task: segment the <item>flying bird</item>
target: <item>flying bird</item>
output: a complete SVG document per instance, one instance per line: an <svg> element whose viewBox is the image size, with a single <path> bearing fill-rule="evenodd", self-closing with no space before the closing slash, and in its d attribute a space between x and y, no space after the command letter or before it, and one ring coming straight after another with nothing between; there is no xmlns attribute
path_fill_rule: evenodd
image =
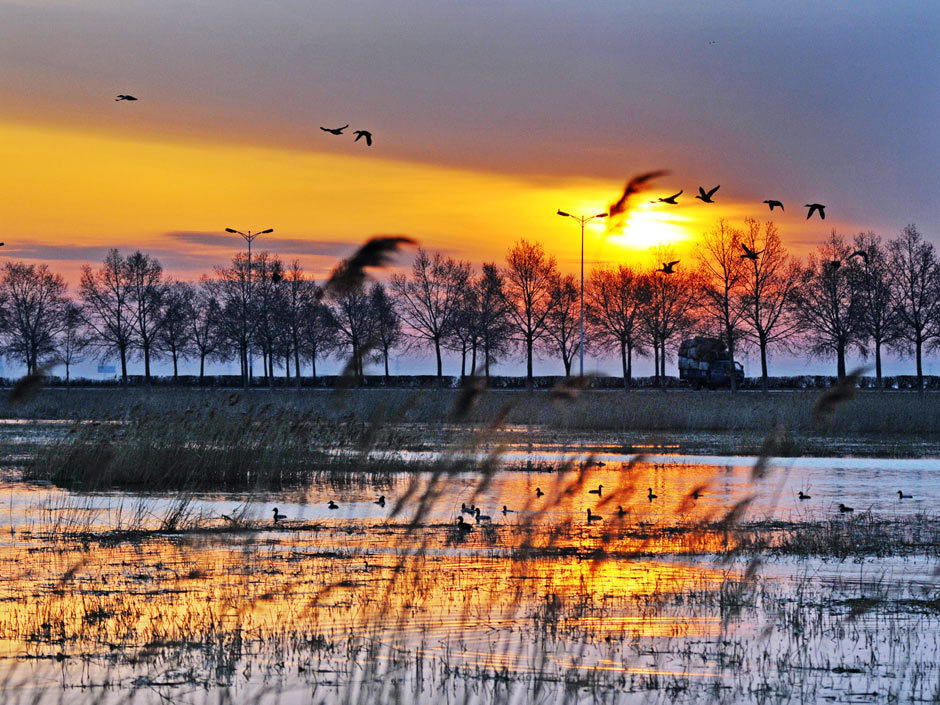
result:
<svg viewBox="0 0 940 705"><path fill-rule="evenodd" d="M611 218L626 211L629 199L639 191L643 185L655 178L668 174L668 171L662 170L658 170L636 176L629 180L626 185L623 193L619 200L611 205L608 212Z"/></svg>
<svg viewBox="0 0 940 705"><path fill-rule="evenodd" d="M678 259L677 261L671 261L673 262L664 263L661 269L655 271L661 272L665 274L674 274L674 266L679 263Z"/></svg>
<svg viewBox="0 0 940 705"><path fill-rule="evenodd" d="M658 198L657 201L660 202L675 205L677 204L677 197L683 193L683 190L680 190L680 192L664 198Z"/></svg>
<svg viewBox="0 0 940 705"><path fill-rule="evenodd" d="M701 200L705 203L714 203L712 197L717 191L721 187L719 185L706 192L703 187L699 186L699 195L694 197Z"/></svg>
<svg viewBox="0 0 940 705"><path fill-rule="evenodd" d="M359 140L364 137L366 141L367 146L372 146L372 132L365 130L357 130L352 133L356 135L354 142Z"/></svg>
<svg viewBox="0 0 940 705"><path fill-rule="evenodd" d="M135 96L127 94L119 94L115 99L115 101L136 101L138 100Z"/></svg>
<svg viewBox="0 0 940 705"><path fill-rule="evenodd" d="M365 280L366 274L364 270L368 268L383 267L388 264L392 257L402 245L408 245L417 244L415 240L406 236L381 236L372 238L365 243L351 258L345 260L335 267L324 287L326 291L342 295L360 286Z"/></svg>
<svg viewBox="0 0 940 705"><path fill-rule="evenodd" d="M847 259L850 259L857 256L861 257L864 261L867 266L868 262L868 253L863 250L857 250L849 255Z"/></svg>
<svg viewBox="0 0 940 705"><path fill-rule="evenodd" d="M777 200L770 199L762 201L769 206L769 210L772 212L775 207L779 207L781 210L785 210L783 205L781 201Z"/></svg>
<svg viewBox="0 0 940 705"><path fill-rule="evenodd" d="M816 203L811 204L805 204L804 208L805 207L809 208L807 216L807 220L811 218L814 212L818 212L821 219L825 220L825 205Z"/></svg>
<svg viewBox="0 0 940 705"><path fill-rule="evenodd" d="M764 251L756 251L750 250L746 244L741 243L741 247L743 248L744 252L740 257L742 259L748 259L756 261L758 257Z"/></svg>
<svg viewBox="0 0 940 705"><path fill-rule="evenodd" d="M349 124L344 125L344 126L336 128L329 128L321 126L320 129L323 131L330 133L334 135L342 135L344 130L349 127Z"/></svg>

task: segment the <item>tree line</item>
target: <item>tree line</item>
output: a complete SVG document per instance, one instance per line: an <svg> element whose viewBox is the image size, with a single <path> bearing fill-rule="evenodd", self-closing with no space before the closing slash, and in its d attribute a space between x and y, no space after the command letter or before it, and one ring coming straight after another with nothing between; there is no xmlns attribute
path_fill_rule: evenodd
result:
<svg viewBox="0 0 940 705"><path fill-rule="evenodd" d="M181 360L198 361L201 378L208 362L237 362L246 385L254 355L260 356L262 377L317 375L317 365L332 355L347 361L347 373L361 378L366 364L380 364L388 376L390 354L416 348L434 351L437 376L442 376L444 351L459 353L462 373L489 376L494 365L514 355L524 359L530 384L537 354L559 359L570 376L580 345L580 284L573 275L560 272L555 259L540 243L521 239L510 247L503 263L489 262L475 270L471 263L419 248L409 271L328 294L300 265L263 251L249 260L243 252L194 283L167 278L158 259L140 251L124 256L113 248L99 267L83 266L76 295L70 297L64 279L44 265L7 261L0 276L0 340L4 354L24 363L29 373L53 365L64 365L67 382L73 365L85 357L120 361L122 380L127 381L129 360L140 360L149 381L153 359L170 359L177 377ZM763 384L766 390L770 351L801 351L836 360L838 376L846 376L846 357L851 351L872 359L879 384L885 350L914 357L919 389L923 387L923 355L940 346L940 267L934 247L911 224L889 242L870 232L847 238L835 232L802 262L788 253L774 223L747 219L741 228L721 220L698 239L694 261L682 262L672 274L630 264L595 266L584 279L585 347L593 353L619 357L624 386L630 387L635 358L651 358L658 380L682 337L697 333L722 338L733 360L745 347L759 351ZM658 261L677 259L668 247L652 251Z"/></svg>

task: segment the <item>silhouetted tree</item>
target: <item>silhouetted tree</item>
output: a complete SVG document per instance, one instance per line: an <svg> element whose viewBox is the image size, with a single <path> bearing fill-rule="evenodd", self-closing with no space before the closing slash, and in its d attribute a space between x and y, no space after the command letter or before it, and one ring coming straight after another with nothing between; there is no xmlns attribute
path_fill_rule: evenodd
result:
<svg viewBox="0 0 940 705"><path fill-rule="evenodd" d="M621 360L624 388L631 386L633 352L641 350L640 339L641 311L651 302L650 275L640 274L637 270L626 265L620 265L616 268L597 268L590 273L586 286L586 316L597 338L605 347L617 349Z"/></svg>
<svg viewBox="0 0 940 705"><path fill-rule="evenodd" d="M693 311L700 297L696 276L685 268L679 268L672 275L653 271L646 279L646 288L649 293L648 302L641 307L640 314L644 336L653 348L655 377L658 385L665 376L665 366L668 355L667 350L670 341L679 334L690 329L694 322ZM667 247L654 248L653 254L656 261L672 261L677 259L673 250Z"/></svg>
<svg viewBox="0 0 940 705"><path fill-rule="evenodd" d="M127 359L131 346L135 343L136 317L133 308L131 283L125 260L121 257L117 249L110 249L101 269L93 270L87 265L82 267L80 290L86 322L93 333L93 344L104 358L116 352L120 360L123 384L127 384Z"/></svg>
<svg viewBox="0 0 940 705"><path fill-rule="evenodd" d="M223 313L218 301L213 295L212 291L213 287L208 284L208 280L205 276L201 283L193 288L193 299L192 304L186 311L189 317L189 336L200 362L199 379L204 380L206 360L215 355L219 350L223 342L221 327L221 322Z"/></svg>
<svg viewBox="0 0 940 705"><path fill-rule="evenodd" d="M882 349L887 346L894 346L902 336L897 305L896 284L888 254L879 237L872 232L856 234L853 245L856 252L863 252L865 256L853 256L848 272L854 279L854 286L858 294L860 335L865 339L866 343L870 342L874 352L877 386L882 387Z"/></svg>
<svg viewBox="0 0 940 705"><path fill-rule="evenodd" d="M580 296L578 284L573 275L556 274L550 282L550 294L552 302L546 321L546 335L544 339L545 347L559 353L563 363L566 376L570 376L572 361L579 351L580 345ZM587 344L587 330L585 344Z"/></svg>
<svg viewBox="0 0 940 705"><path fill-rule="evenodd" d="M510 333L511 329L509 310L505 289L505 277L500 268L494 263L484 263L480 276L473 281L472 286L474 294L472 298L476 331L483 357L484 377L489 378L491 365L509 350ZM474 347L471 368L476 369L476 350Z"/></svg>
<svg viewBox="0 0 940 705"><path fill-rule="evenodd" d="M746 310L743 297L746 272L741 254L741 233L721 219L715 228L704 233L698 244L699 284L702 295L700 302L703 317L714 322L727 346L730 363L733 371L734 366L736 343L743 334L743 326ZM729 378L732 394L737 390L736 376L732 373Z"/></svg>
<svg viewBox="0 0 940 705"><path fill-rule="evenodd" d="M55 351L56 338L62 323L62 315L67 303L65 298L66 284L61 276L50 271L47 265L30 265L14 262L6 262L3 267L0 283L0 319L3 323L4 341L4 353L23 360L29 375L37 370L44 357L51 356Z"/></svg>
<svg viewBox="0 0 940 705"><path fill-rule="evenodd" d="M850 275L847 267L842 266L851 251L842 237L833 230L828 241L809 257L808 263L802 274L800 286L795 291L795 302L803 326L808 336L813 352L817 354L834 353L837 359L837 373L840 379L846 376L846 352L854 346L864 350L860 327L860 302L854 279Z"/></svg>
<svg viewBox="0 0 940 705"><path fill-rule="evenodd" d="M893 274L896 284L896 308L904 341L914 350L919 391L923 391L923 375L922 356L925 348L930 349L936 347L940 338L940 269L933 245L923 240L915 225L911 224L904 228L899 239L891 242L890 249Z"/></svg>
<svg viewBox="0 0 940 705"><path fill-rule="evenodd" d="M414 261L410 278L398 273L392 277L392 286L397 299L399 312L411 336L433 346L436 357L438 378L443 378L441 346L451 333L458 314L461 294L468 284L470 272L470 264L435 253L432 258L423 248L419 248Z"/></svg>
<svg viewBox="0 0 940 705"><path fill-rule="evenodd" d="M363 365L364 359L377 345L374 335L374 313L368 293L360 287L353 287L334 296L331 307L332 319L341 344L349 347L351 368L354 375L361 381L364 374Z"/></svg>
<svg viewBox="0 0 940 705"><path fill-rule="evenodd" d="M373 330L372 334L376 344L377 355L383 361L385 377L389 377L389 352L398 345L402 338L401 321L395 309L394 301L389 295L384 285L379 282L373 282L369 292L373 321Z"/></svg>
<svg viewBox="0 0 940 705"><path fill-rule="evenodd" d="M337 337L338 327L331 308L322 301L322 288L314 287L303 318L302 337L302 343L304 351L311 361L313 378L317 378L317 360L325 357L337 347Z"/></svg>
<svg viewBox="0 0 940 705"><path fill-rule="evenodd" d="M796 334L800 328L799 320L793 308L793 294L800 281L800 267L788 254L779 237L777 229L773 222L765 222L762 229L759 222L753 219L746 219L741 241L752 252L759 253L756 259L743 259L742 296L744 307L745 334L756 343L760 351L762 387L765 392L769 390L768 371L768 350L771 345L783 343Z"/></svg>
<svg viewBox="0 0 940 705"><path fill-rule="evenodd" d="M65 366L65 375L66 385L70 385L70 368L76 362L80 361L82 352L91 344L92 339L86 326L83 314L80 306L73 302L67 300L61 312L61 320L55 342L56 360Z"/></svg>
<svg viewBox="0 0 940 705"><path fill-rule="evenodd" d="M281 303L279 321L283 329L280 336L283 340L283 346L288 358L293 357L298 387L300 385L301 371L301 364L300 360L303 334L304 319L309 309L309 303L316 290L315 283L306 278L299 261L295 259L284 275L280 295ZM285 360L285 369L289 368L288 360Z"/></svg>
<svg viewBox="0 0 940 705"><path fill-rule="evenodd" d="M140 349L144 361L145 379L149 382L151 378L150 361L157 351L155 346L164 323L162 315L165 286L162 267L158 260L138 250L126 258L125 270L128 281L130 295L129 302L132 309L135 329L134 344Z"/></svg>
<svg viewBox="0 0 940 705"><path fill-rule="evenodd" d="M239 253L234 256L230 267L216 267L214 271L215 277L205 281L209 296L217 301L221 315L218 321L218 330L220 334L220 344L217 349L221 353L227 348L238 357L244 386L247 389L249 382L249 367L248 356L249 342L254 334L254 323L250 314L249 301L249 285L247 253Z"/></svg>
<svg viewBox="0 0 940 705"><path fill-rule="evenodd" d="M546 255L541 243L530 243L522 238L507 253L504 289L508 305L508 316L512 326L512 333L524 348L527 362L527 386L531 389L533 385L533 357L535 344L547 333L547 320L555 303L551 293L551 282L558 272L554 257Z"/></svg>
<svg viewBox="0 0 940 705"><path fill-rule="evenodd" d="M187 359L194 350L191 335L191 322L193 318L192 310L195 293L193 286L183 282L172 282L166 284L163 295L163 308L161 315L163 323L158 333L158 341L159 347L171 356L173 367L173 378L177 378L179 373L178 364L180 359Z"/></svg>

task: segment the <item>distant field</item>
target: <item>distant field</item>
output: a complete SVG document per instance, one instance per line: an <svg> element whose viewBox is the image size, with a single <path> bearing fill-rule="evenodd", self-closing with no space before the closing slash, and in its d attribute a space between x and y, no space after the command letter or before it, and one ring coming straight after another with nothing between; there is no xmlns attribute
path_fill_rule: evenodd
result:
<svg viewBox="0 0 940 705"><path fill-rule="evenodd" d="M857 441L880 437L940 439L940 392L925 393L862 391L839 407L827 427L814 426L811 413L820 391L800 391L769 393L715 391L711 392L669 391L584 391L572 400L554 401L548 392L500 391L485 391L462 419L462 424L481 425L502 417L504 424L531 424L554 430L737 433L763 434L776 425L784 425L792 436L850 437ZM333 390L287 389L240 391L173 388L133 389L43 389L31 402L17 407L3 406L3 418L116 418L138 413L214 408L220 413L241 413L254 409L309 411L328 418L350 415L357 419L387 423L445 423L451 421L459 390L353 389L339 392Z"/></svg>

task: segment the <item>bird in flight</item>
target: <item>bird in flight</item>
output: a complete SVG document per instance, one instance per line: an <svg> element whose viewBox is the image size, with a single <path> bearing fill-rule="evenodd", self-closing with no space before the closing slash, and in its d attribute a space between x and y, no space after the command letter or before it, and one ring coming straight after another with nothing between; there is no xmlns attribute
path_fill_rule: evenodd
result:
<svg viewBox="0 0 940 705"><path fill-rule="evenodd" d="M657 203L658 202L666 203L676 205L677 203L677 197L683 193L683 189L679 192L667 197L662 197L657 199Z"/></svg>
<svg viewBox="0 0 940 705"><path fill-rule="evenodd" d="M741 246L745 252L740 256L742 260L743 259L748 259L756 261L758 257L763 251L756 251L749 249L747 245L741 242Z"/></svg>
<svg viewBox="0 0 940 705"><path fill-rule="evenodd" d="M364 137L366 141L367 146L372 146L372 132L365 130L357 130L352 133L356 135L354 141L358 141Z"/></svg>
<svg viewBox="0 0 940 705"><path fill-rule="evenodd" d="M638 192L648 182L654 179L667 174L668 172L664 170L659 170L635 176L628 181L620 198L608 208L608 214L612 218L627 211L627 204L631 197Z"/></svg>
<svg viewBox="0 0 940 705"><path fill-rule="evenodd" d="M768 205L771 212L773 211L775 207L779 207L781 210L785 210L783 204L778 200L768 199L770 200L764 200L763 202Z"/></svg>
<svg viewBox="0 0 940 705"><path fill-rule="evenodd" d="M705 203L713 203L712 197L715 193L720 187L720 185L713 187L710 191L706 192L703 187L699 186L699 195L694 197L701 200Z"/></svg>
<svg viewBox="0 0 940 705"><path fill-rule="evenodd" d="M115 101L136 101L138 100L135 96L127 94L119 94L115 99Z"/></svg>
<svg viewBox="0 0 940 705"><path fill-rule="evenodd" d="M812 217L814 212L818 211L820 218L824 220L825 218L825 205L816 203L811 204L805 204L805 207L809 208L807 216L807 220Z"/></svg>
<svg viewBox="0 0 940 705"><path fill-rule="evenodd" d="M847 259L850 259L857 256L861 257L867 265L868 263L868 253L863 250L857 250L849 255Z"/></svg>
<svg viewBox="0 0 940 705"><path fill-rule="evenodd" d="M344 125L344 126L336 128L329 128L321 126L320 129L323 131L330 133L334 135L342 135L344 130L349 127L349 124Z"/></svg>
<svg viewBox="0 0 940 705"><path fill-rule="evenodd" d="M661 269L655 271L661 272L665 274L674 274L674 266L679 263L678 259L677 261L671 261L673 262L664 263Z"/></svg>

